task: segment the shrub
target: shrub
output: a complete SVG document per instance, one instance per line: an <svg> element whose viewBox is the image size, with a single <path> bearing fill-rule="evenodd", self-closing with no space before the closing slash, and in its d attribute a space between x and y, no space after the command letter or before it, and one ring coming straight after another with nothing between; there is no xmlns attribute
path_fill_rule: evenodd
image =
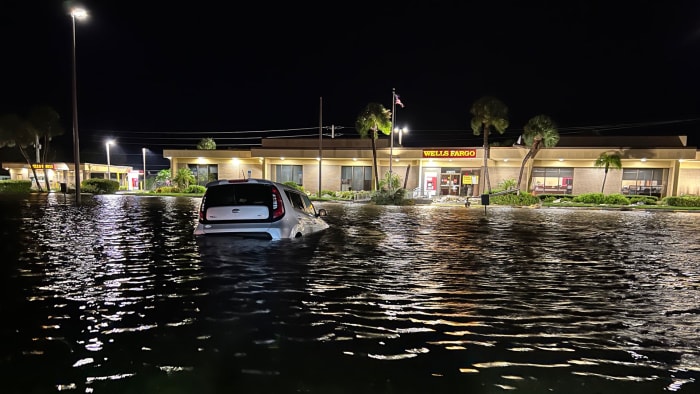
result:
<svg viewBox="0 0 700 394"><path fill-rule="evenodd" d="M630 200L625 196L621 194L612 194L605 196L604 201L605 204L616 205L628 205L630 204Z"/></svg>
<svg viewBox="0 0 700 394"><path fill-rule="evenodd" d="M603 193L588 193L582 194L577 196L572 199L573 202L589 204L603 204L605 200L605 197Z"/></svg>
<svg viewBox="0 0 700 394"><path fill-rule="evenodd" d="M98 178L93 178L91 179L87 179L81 182L81 188L83 192L97 194L112 194L116 192L119 188L119 182L115 180L106 179Z"/></svg>
<svg viewBox="0 0 700 394"><path fill-rule="evenodd" d="M340 199L347 200L352 200L357 192L355 191L340 191L336 193L336 197Z"/></svg>
<svg viewBox="0 0 700 394"><path fill-rule="evenodd" d="M0 193L30 193L31 189L32 181L28 180L2 180L0 183Z"/></svg>
<svg viewBox="0 0 700 394"><path fill-rule="evenodd" d="M155 191L157 193L180 193L180 189L176 186L160 186L162 187L158 187Z"/></svg>
<svg viewBox="0 0 700 394"><path fill-rule="evenodd" d="M378 205L410 205L415 202L412 200L407 200L405 197L405 189L398 189L393 192L383 189L374 193L371 198L371 201Z"/></svg>
<svg viewBox="0 0 700 394"><path fill-rule="evenodd" d="M640 203L644 205L656 205L659 199L655 196L631 195L633 196L628 196L628 198L630 202L630 204L640 204Z"/></svg>
<svg viewBox="0 0 700 394"><path fill-rule="evenodd" d="M490 195L490 203L497 205L525 206L537 204L541 201L539 198L527 192L522 192L519 194L511 193L499 195Z"/></svg>
<svg viewBox="0 0 700 394"><path fill-rule="evenodd" d="M184 191L184 193L190 193L197 194L197 193L201 194L205 192L206 191L206 187L199 185L189 185Z"/></svg>
<svg viewBox="0 0 700 394"><path fill-rule="evenodd" d="M700 197L692 196L670 196L662 199L661 203L664 205L682 207L700 207Z"/></svg>

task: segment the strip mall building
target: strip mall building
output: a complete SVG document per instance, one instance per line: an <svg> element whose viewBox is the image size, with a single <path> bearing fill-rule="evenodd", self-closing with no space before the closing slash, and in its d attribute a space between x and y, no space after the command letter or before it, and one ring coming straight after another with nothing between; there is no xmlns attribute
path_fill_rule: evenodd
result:
<svg viewBox="0 0 700 394"><path fill-rule="evenodd" d="M606 152L618 152L622 159L622 169L610 169L605 180L604 193L642 194L659 196L700 195L700 155L695 147L687 147L687 136L646 136L642 137L562 137L556 148L542 149L525 168L521 189L538 194L576 194L600 192L605 174L604 169L593 165L600 154ZM173 173L182 168L190 168L201 184L218 179L251 178L264 178L280 182L293 181L314 193L320 190L341 191L345 190L370 191L374 183L373 157L370 139L313 139L264 139L260 147L242 150L164 150L163 155L170 160ZM414 147L390 146L388 138L376 140L378 171L380 179L390 172L398 175L407 188L415 197L466 196L477 196L486 191L482 169L484 151L482 147ZM523 158L527 152L527 147L511 146L507 147L491 147L488 163L488 172L492 189L505 180L518 179Z"/></svg>

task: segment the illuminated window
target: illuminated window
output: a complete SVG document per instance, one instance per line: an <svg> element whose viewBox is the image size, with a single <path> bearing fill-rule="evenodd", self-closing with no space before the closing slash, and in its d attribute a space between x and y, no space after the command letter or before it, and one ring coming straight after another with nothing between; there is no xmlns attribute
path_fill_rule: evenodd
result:
<svg viewBox="0 0 700 394"><path fill-rule="evenodd" d="M359 191L367 191L371 190L372 172L372 166L341 166L341 191L346 191L350 190Z"/></svg>
<svg viewBox="0 0 700 394"><path fill-rule="evenodd" d="M573 186L573 168L554 168L534 167L532 173L531 191L535 194L571 194Z"/></svg>
<svg viewBox="0 0 700 394"><path fill-rule="evenodd" d="M666 179L668 173L668 169L623 169L622 186L622 194L638 195L653 195L660 197L663 191L664 185L664 179Z"/></svg>
<svg viewBox="0 0 700 394"><path fill-rule="evenodd" d="M188 164L188 167L197 181L197 184L204 186L209 182L213 181L218 180L218 165L214 164Z"/></svg>
<svg viewBox="0 0 700 394"><path fill-rule="evenodd" d="M293 182L300 186L303 186L303 167L300 165L276 165L275 168L276 172L276 176L275 181L282 183L289 182Z"/></svg>

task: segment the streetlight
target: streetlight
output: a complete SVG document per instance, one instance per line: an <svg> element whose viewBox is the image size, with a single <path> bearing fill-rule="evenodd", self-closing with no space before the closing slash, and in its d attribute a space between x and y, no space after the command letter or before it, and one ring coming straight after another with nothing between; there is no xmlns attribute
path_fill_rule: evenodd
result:
<svg viewBox="0 0 700 394"><path fill-rule="evenodd" d="M142 148L143 164L144 181L143 182L143 190L146 190L147 177L146 166L146 147Z"/></svg>
<svg viewBox="0 0 700 394"><path fill-rule="evenodd" d="M107 162L107 179L111 179L110 164L110 145L114 143L114 141L112 140L108 140L105 144L106 148Z"/></svg>
<svg viewBox="0 0 700 394"><path fill-rule="evenodd" d="M398 138L398 143L401 147L402 145L402 137L403 133L407 133L408 131L406 127L402 127L404 128L394 128L394 132L398 133L399 137Z"/></svg>
<svg viewBox="0 0 700 394"><path fill-rule="evenodd" d="M73 129L74 151L74 162L76 201L76 205L81 205L80 175L79 139L78 124L77 101L76 46L76 26L75 22L76 18L80 20L87 18L87 11L82 8L73 8L70 13L72 22L72 95L73 117Z"/></svg>

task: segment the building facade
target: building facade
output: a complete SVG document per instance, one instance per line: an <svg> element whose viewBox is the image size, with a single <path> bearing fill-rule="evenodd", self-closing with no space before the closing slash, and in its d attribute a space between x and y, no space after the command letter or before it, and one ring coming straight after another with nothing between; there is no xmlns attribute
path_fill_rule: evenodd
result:
<svg viewBox="0 0 700 394"><path fill-rule="evenodd" d="M37 189L34 173L36 174L42 190L45 190L46 183L45 179L49 180L49 186L51 190L60 190L60 184L65 183L68 188L75 189L75 179L74 164L61 162L38 164L32 164L34 172L27 163L15 162L3 162L2 167L9 171L11 180L28 180L32 181L32 188ZM121 190L139 190L142 186L139 178L142 173L138 171L134 171L132 167L128 166L121 166L90 163L81 163L80 167L81 169L80 177L81 181L86 179L97 178L107 179L108 177L119 182Z"/></svg>
<svg viewBox="0 0 700 394"><path fill-rule="evenodd" d="M264 139L261 147L239 150L164 150L163 155L169 160L172 172L189 167L201 185L216 179L262 178L280 182L293 181L309 192L355 190L374 191L375 180L391 173L398 175L405 188L416 197L463 196L477 196L488 191L489 187L483 173L483 147L416 147L390 146L388 138L376 140L377 172L374 171L371 141L367 139L315 139ZM700 156L696 148L686 146L686 136L666 137L562 137L556 148L543 149L524 167L521 190L537 194L578 194L594 192L653 195L659 197L685 195L700 195ZM492 190L505 181L518 179L523 159L529 149L523 146L491 147L488 163L489 182ZM594 165L599 155L607 152L620 154L623 169L610 169L606 175L604 169Z"/></svg>

